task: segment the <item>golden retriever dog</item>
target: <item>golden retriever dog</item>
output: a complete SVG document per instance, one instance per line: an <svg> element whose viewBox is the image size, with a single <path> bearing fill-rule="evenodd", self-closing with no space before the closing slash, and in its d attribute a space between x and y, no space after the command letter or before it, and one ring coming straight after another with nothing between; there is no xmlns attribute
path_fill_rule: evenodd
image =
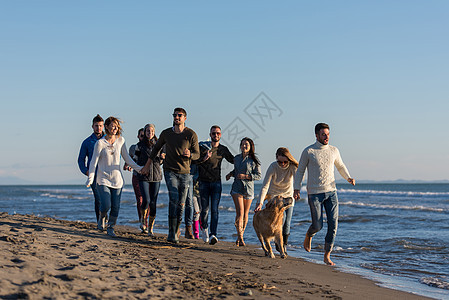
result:
<svg viewBox="0 0 449 300"><path fill-rule="evenodd" d="M293 205L293 197L285 198L278 196L268 200L265 208L255 213L253 220L253 225L256 233L260 241L266 256L273 258L275 257L271 248L270 241L274 238L276 245L280 250L281 258L286 258L287 256L284 246L282 232L284 211L289 207Z"/></svg>

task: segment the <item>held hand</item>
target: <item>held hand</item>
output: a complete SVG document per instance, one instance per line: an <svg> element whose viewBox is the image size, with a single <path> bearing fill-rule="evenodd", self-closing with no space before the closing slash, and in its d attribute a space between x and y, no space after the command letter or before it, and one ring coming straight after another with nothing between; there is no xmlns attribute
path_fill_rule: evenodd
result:
<svg viewBox="0 0 449 300"><path fill-rule="evenodd" d="M231 173L228 173L226 176L226 181L230 180L231 176L232 177Z"/></svg>
<svg viewBox="0 0 449 300"><path fill-rule="evenodd" d="M165 159L166 155L166 153L161 153L160 157L163 161Z"/></svg>
<svg viewBox="0 0 449 300"><path fill-rule="evenodd" d="M238 174L237 177L238 179L243 180L250 180L250 175L242 174Z"/></svg>
<svg viewBox="0 0 449 300"><path fill-rule="evenodd" d="M258 203L255 209L254 208L254 212L256 212L260 211L263 205L262 203Z"/></svg>
<svg viewBox="0 0 449 300"><path fill-rule="evenodd" d="M212 154L211 150L208 150L206 155L203 160L204 161L208 160L212 155Z"/></svg>
<svg viewBox="0 0 449 300"><path fill-rule="evenodd" d="M141 169L140 174L144 175L148 175L149 173L149 167L147 167L146 165Z"/></svg>
<svg viewBox="0 0 449 300"><path fill-rule="evenodd" d="M183 156L188 157L190 157L190 150L188 149L184 149L183 154Z"/></svg>
<svg viewBox="0 0 449 300"><path fill-rule="evenodd" d="M300 190L294 190L294 195L293 195L295 200L296 200L300 199Z"/></svg>
<svg viewBox="0 0 449 300"><path fill-rule="evenodd" d="M347 178L349 179L347 181L354 186L355 186L355 179L351 178Z"/></svg>

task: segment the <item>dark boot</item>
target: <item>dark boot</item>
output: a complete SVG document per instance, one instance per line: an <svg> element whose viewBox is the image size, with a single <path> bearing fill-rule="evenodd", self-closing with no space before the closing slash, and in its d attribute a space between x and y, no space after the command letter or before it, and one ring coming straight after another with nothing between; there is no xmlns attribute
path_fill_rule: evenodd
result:
<svg viewBox="0 0 449 300"><path fill-rule="evenodd" d="M285 247L288 243L289 234L283 234L283 239L284 245Z"/></svg>
<svg viewBox="0 0 449 300"><path fill-rule="evenodd" d="M112 237L116 237L116 235L114 229L116 223L117 217L110 216L108 223L107 232L108 235Z"/></svg>
<svg viewBox="0 0 449 300"><path fill-rule="evenodd" d="M167 240L169 242L176 243L178 240L176 236L176 227L177 219L175 218L169 218L169 223L168 221L169 229Z"/></svg>
<svg viewBox="0 0 449 300"><path fill-rule="evenodd" d="M283 234L283 238L284 248L285 255L287 255L287 246L289 235L290 234Z"/></svg>
<svg viewBox="0 0 449 300"><path fill-rule="evenodd" d="M100 211L99 218L97 224L97 226L98 230L103 231L106 229L106 225L107 213L101 213Z"/></svg>
<svg viewBox="0 0 449 300"><path fill-rule="evenodd" d="M175 241L173 242L178 243L179 243L180 231L180 226L182 222L182 219L174 219L175 221L174 220L175 232Z"/></svg>
<svg viewBox="0 0 449 300"><path fill-rule="evenodd" d="M190 239L194 239L193 233L192 231L192 227L191 225L187 225L186 227L185 234L185 238Z"/></svg>

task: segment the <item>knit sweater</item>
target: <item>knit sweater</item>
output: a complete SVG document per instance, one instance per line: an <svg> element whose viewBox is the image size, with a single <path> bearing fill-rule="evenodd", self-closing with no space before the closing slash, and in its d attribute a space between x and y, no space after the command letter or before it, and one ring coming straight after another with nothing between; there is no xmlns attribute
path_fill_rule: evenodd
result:
<svg viewBox="0 0 449 300"><path fill-rule="evenodd" d="M200 155L198 140L196 133L191 129L186 126L181 133L174 132L173 128L168 128L161 132L160 136L150 155L150 159L155 159L162 147L165 145L166 155L163 166L164 171L171 171L180 174L190 174L190 165L192 160L197 160ZM190 157L185 157L183 153L185 149L190 150Z"/></svg>
<svg viewBox="0 0 449 300"><path fill-rule="evenodd" d="M341 158L339 151L336 147L329 145L324 145L317 141L317 142L304 149L301 156L298 169L295 175L295 179L294 186L295 190L300 190L302 182L306 169L308 170L307 185L307 190L308 194L317 194L336 190L336 186L334 174L334 165L343 178L347 180L350 176L348 171Z"/></svg>
<svg viewBox="0 0 449 300"><path fill-rule="evenodd" d="M293 197L293 180L297 167L291 163L286 167L281 167L277 162L273 162L267 169L260 194L259 203L262 204L268 194L271 197L281 196L282 197Z"/></svg>
<svg viewBox="0 0 449 300"><path fill-rule="evenodd" d="M98 185L104 185L109 187L118 189L123 187L123 178L120 165L120 157L122 156L126 163L134 169L139 171L143 168L136 164L129 155L126 146L124 137L118 137L112 145L103 137L102 139L98 140L95 145L93 154L89 169L89 176L86 184L90 186L93 182L97 165L98 165L96 181Z"/></svg>

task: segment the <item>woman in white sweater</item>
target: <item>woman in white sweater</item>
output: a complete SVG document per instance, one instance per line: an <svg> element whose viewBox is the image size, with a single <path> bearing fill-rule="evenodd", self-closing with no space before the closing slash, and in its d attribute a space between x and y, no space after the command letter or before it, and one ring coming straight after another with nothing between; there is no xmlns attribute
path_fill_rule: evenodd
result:
<svg viewBox="0 0 449 300"><path fill-rule="evenodd" d="M288 149L284 147L279 147L276 152L276 161L269 166L266 172L261 191L258 204L255 209L255 212L261 210L264 200L268 200L274 197L279 196L287 198L288 197L293 197L293 181L294 175L298 167L298 162L291 154ZM290 234L290 224L293 212L293 205L285 211L283 229L283 239L284 245L286 245Z"/></svg>
<svg viewBox="0 0 449 300"><path fill-rule="evenodd" d="M106 134L103 138L97 141L95 145L93 154L89 168L89 174L87 184L88 188L92 184L96 173L97 188L100 196L100 216L98 222L98 229L102 231L105 229L106 216L110 208L110 213L107 226L107 234L114 237L115 236L114 227L118 217L120 206L120 201L123 184L123 178L120 166L120 157L122 156L126 163L135 170L139 172L143 168L136 164L129 155L126 147L125 140L121 135L122 131L120 120L114 117L110 117L104 122Z"/></svg>

